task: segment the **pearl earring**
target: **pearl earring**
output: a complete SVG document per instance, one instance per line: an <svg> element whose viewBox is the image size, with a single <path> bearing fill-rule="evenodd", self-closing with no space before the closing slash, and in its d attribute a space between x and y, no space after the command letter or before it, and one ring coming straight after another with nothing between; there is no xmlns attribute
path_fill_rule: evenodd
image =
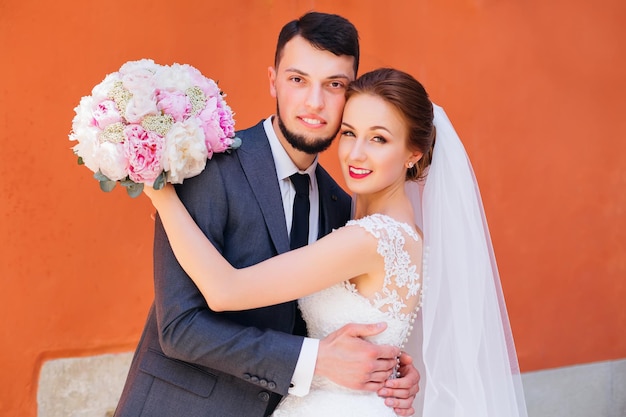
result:
<svg viewBox="0 0 626 417"><path fill-rule="evenodd" d="M409 169L413 168L414 164L413 162L409 162L407 165L407 166Z"/></svg>

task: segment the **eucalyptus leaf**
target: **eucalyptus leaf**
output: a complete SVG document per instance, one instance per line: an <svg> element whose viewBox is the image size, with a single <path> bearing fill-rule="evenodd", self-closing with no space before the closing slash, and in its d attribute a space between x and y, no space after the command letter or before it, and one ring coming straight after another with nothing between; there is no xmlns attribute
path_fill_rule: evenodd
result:
<svg viewBox="0 0 626 417"><path fill-rule="evenodd" d="M164 170L155 180L153 184L153 188L156 190L160 190L161 189L165 186L166 180L166 175Z"/></svg>
<svg viewBox="0 0 626 417"><path fill-rule="evenodd" d="M139 196L142 193L144 185L143 183L134 183L133 181L133 183L126 186L126 188L127 192L130 197L135 198Z"/></svg>
<svg viewBox="0 0 626 417"><path fill-rule="evenodd" d="M116 185L116 181L112 181L107 179L108 180L101 180L99 181L100 187L102 191L109 192L113 190Z"/></svg>
<svg viewBox="0 0 626 417"><path fill-rule="evenodd" d="M94 178L99 181L112 181L107 177L99 170L94 174Z"/></svg>
<svg viewBox="0 0 626 417"><path fill-rule="evenodd" d="M234 140L231 146L229 147L232 149L236 149L240 147L242 143L242 142L241 138L237 137L236 137L232 139Z"/></svg>

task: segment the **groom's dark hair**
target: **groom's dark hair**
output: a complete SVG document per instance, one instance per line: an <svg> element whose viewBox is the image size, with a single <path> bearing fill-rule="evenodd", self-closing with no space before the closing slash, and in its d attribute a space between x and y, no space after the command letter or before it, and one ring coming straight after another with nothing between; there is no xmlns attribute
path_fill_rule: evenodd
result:
<svg viewBox="0 0 626 417"><path fill-rule="evenodd" d="M306 40L312 45L318 49L328 51L338 56L344 55L354 57L354 71L356 76L358 70L360 51L358 33L356 27L346 19L339 15L316 12L309 12L299 18L288 23L283 27L279 35L275 56L275 65L277 68L285 45L290 40L296 36L300 36Z"/></svg>

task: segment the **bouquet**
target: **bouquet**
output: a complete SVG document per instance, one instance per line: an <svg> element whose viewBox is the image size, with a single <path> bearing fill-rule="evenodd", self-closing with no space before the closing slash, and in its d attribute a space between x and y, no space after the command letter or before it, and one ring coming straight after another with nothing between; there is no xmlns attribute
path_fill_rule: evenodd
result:
<svg viewBox="0 0 626 417"><path fill-rule="evenodd" d="M241 142L235 135L233 114L217 84L190 65L174 64L170 66L159 65L148 59L126 62L117 72L107 75L103 81L94 87L90 96L83 97L76 108L69 139L78 143L71 148L78 157L78 163L83 164L93 172L103 191L111 191L119 181L131 197L136 197L142 192L144 184L160 189L167 183L182 183L184 179L197 175L205 168L207 160L212 158L213 154L227 152L238 147Z"/></svg>

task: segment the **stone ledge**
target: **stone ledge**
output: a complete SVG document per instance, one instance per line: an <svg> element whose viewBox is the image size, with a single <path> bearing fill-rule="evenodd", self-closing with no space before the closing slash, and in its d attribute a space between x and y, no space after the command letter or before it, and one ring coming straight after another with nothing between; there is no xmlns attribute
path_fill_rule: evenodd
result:
<svg viewBox="0 0 626 417"><path fill-rule="evenodd" d="M529 417L626 417L626 360L593 363L526 373L522 375ZM58 359L45 362L41 371L37 398L38 404L38 417L112 417L121 393L132 358L132 353L124 353L87 357Z"/></svg>
<svg viewBox="0 0 626 417"><path fill-rule="evenodd" d="M132 358L132 352L121 354L111 354L88 357L56 359L45 362L41 370L37 397L38 407L38 417L112 417L124 384Z"/></svg>
<svg viewBox="0 0 626 417"><path fill-rule="evenodd" d="M626 360L617 360L572 366L526 373L522 375L529 417L626 417Z"/></svg>

